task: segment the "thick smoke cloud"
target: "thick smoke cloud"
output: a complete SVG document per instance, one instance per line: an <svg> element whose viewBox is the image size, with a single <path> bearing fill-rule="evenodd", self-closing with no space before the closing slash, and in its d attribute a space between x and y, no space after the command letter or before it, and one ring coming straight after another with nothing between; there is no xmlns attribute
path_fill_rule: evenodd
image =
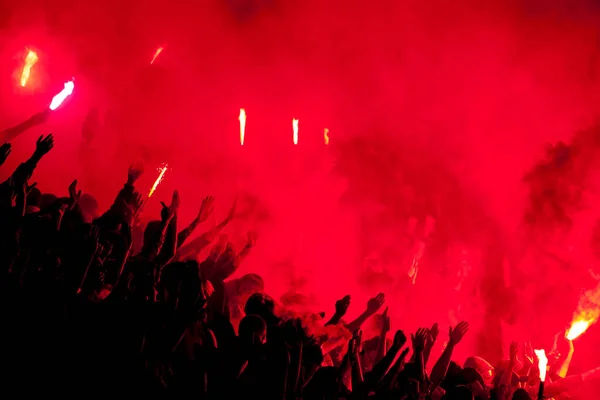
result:
<svg viewBox="0 0 600 400"><path fill-rule="evenodd" d="M165 201L174 188L181 190L185 211L180 221L191 220L203 195L214 194L220 202L216 217L221 218L237 193L244 193L242 206L253 211L228 232L238 245L249 228L259 230L259 245L240 273L253 270L265 276L268 290L278 297L291 289L305 294L315 309L332 310L333 301L352 291L355 312L379 289L387 289L392 316L410 329L435 317L445 324L466 317L482 330L513 312L491 306L514 297L508 264L515 269L528 234L523 234L530 187L522 179L545 156L546 144L562 140L568 143L576 132L593 124L597 114L598 87L599 5L591 1L468 2L428 1L309 1L244 0L185 2L112 0L103 2L45 1L4 2L0 7L0 122L7 127L43 108L62 81L74 75L78 86L71 102L44 127L19 138L14 144L13 165L32 148L34 138L48 128L57 133L57 148L36 175L44 191L64 191L74 176L107 207L121 183L128 163L141 159L147 165L143 185L150 186L157 166L166 161L172 167L156 195ZM425 249L419 275L438 296L416 295L403 307L399 286L365 285L364 264L380 263L396 282L405 278L412 256L408 231L415 222L421 231L427 216L435 220L434 232ZM15 87L23 50L32 45L41 57L28 91ZM91 148L82 147L81 126L91 107L100 111ZM240 106L248 111L246 146L239 147L237 117ZM464 291L453 291L431 271L444 267ZM291 144L291 118L300 119L300 144ZM147 65L158 45L166 48L154 66ZM332 144L327 149L322 142L323 128L330 128ZM521 299L520 309L532 314L534 305ZM158 212L158 201L148 204L147 215ZM445 297L461 297L444 310ZM547 328L553 332L569 321L560 321Z"/></svg>

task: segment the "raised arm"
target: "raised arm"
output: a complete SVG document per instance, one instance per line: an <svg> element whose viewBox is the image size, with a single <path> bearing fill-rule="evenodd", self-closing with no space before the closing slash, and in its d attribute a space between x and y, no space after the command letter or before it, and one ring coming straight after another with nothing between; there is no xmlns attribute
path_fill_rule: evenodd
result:
<svg viewBox="0 0 600 400"><path fill-rule="evenodd" d="M47 109L34 115L25 121L13 127L0 131L0 140L5 141L10 141L17 137L21 134L35 126L40 125L46 122L51 114L51 110Z"/></svg>
<svg viewBox="0 0 600 400"><path fill-rule="evenodd" d="M383 293L379 293L378 295L368 301L366 310L358 317L347 325L347 329L353 332L360 328L364 322L378 311L385 302L385 296Z"/></svg>
<svg viewBox="0 0 600 400"><path fill-rule="evenodd" d="M235 217L237 205L237 199L232 206L226 218L222 222L181 248L179 251L178 259L183 260L191 258L195 258L198 253L209 244L212 243L219 234Z"/></svg>
<svg viewBox="0 0 600 400"><path fill-rule="evenodd" d="M439 327L437 323L434 323L432 327L429 329L424 351L423 355L424 361L424 366L426 367L428 362L431 351L437 339L438 333L439 335Z"/></svg>
<svg viewBox="0 0 600 400"><path fill-rule="evenodd" d="M401 348L403 347L407 340L407 338L403 331L399 330L395 334L392 346L386 354L373 368L367 375L366 379L368 387L373 388L378 386L389 369Z"/></svg>
<svg viewBox="0 0 600 400"><path fill-rule="evenodd" d="M469 326L468 322L462 321L453 329L449 327L449 341L441 356L435 364L432 369L430 378L432 383L428 391L432 392L442 381L445 376L449 366L455 346L463 339L464 335L468 332Z"/></svg>
<svg viewBox="0 0 600 400"><path fill-rule="evenodd" d="M346 313L349 307L351 299L351 295L346 295L341 299L336 301L335 306L335 313L328 322L326 322L325 326L337 324Z"/></svg>
<svg viewBox="0 0 600 400"><path fill-rule="evenodd" d="M197 217L183 230L178 233L177 238L177 249L179 249L194 231L200 223L205 222L209 217L212 213L214 209L214 197L210 196L206 196L202 201Z"/></svg>
<svg viewBox="0 0 600 400"><path fill-rule="evenodd" d="M54 139L52 134L45 137L43 135L38 138L35 151L29 159L17 167L17 168L13 173L10 178L14 187L22 187L32 175L37 165L42 158L51 151L54 145Z"/></svg>

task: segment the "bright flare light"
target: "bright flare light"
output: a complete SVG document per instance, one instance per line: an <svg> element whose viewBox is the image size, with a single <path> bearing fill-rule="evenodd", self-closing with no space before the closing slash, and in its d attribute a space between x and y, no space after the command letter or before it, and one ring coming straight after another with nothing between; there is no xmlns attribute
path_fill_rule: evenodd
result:
<svg viewBox="0 0 600 400"><path fill-rule="evenodd" d="M548 360L546 356L545 352L542 348L541 350L534 350L535 354L538 359L539 376L541 381L541 382L545 382L547 369Z"/></svg>
<svg viewBox="0 0 600 400"><path fill-rule="evenodd" d="M153 194L157 188L158 186L162 181L165 174L167 170L168 166L167 164L163 164L165 165L159 169L159 175L155 181L149 193L148 194L148 198L150 198Z"/></svg>
<svg viewBox="0 0 600 400"><path fill-rule="evenodd" d="M31 70L34 65L38 60L38 56L35 52L30 50L26 56L24 65L23 70L21 75L20 84L23 88L24 87L26 86L29 79Z"/></svg>
<svg viewBox="0 0 600 400"><path fill-rule="evenodd" d="M156 51L150 63L152 65L157 58L162 52L164 49L163 47L159 47Z"/></svg>
<svg viewBox="0 0 600 400"><path fill-rule="evenodd" d="M240 143L243 147L244 143L245 136L246 120L246 113L244 108L240 109L239 119L240 125Z"/></svg>
<svg viewBox="0 0 600 400"><path fill-rule="evenodd" d="M569 340L573 340L581 335L593 324L600 318L600 283L595 288L588 290L580 296L577 308L573 316L573 319L570 327L566 334L566 338Z"/></svg>
<svg viewBox="0 0 600 400"><path fill-rule="evenodd" d="M586 331L591 324L591 321L584 320L581 320L573 322L566 335L566 338L571 341L574 340Z"/></svg>
<svg viewBox="0 0 600 400"><path fill-rule="evenodd" d="M293 119L293 141L294 145L297 145L298 143L298 123L299 123L298 119Z"/></svg>
<svg viewBox="0 0 600 400"><path fill-rule="evenodd" d="M325 145L329 145L329 129L325 128L324 131L324 141Z"/></svg>
<svg viewBox="0 0 600 400"><path fill-rule="evenodd" d="M61 92L54 96L51 103L49 107L50 110L56 110L63 102L67 97L73 93L74 87L74 83L73 81L69 81L64 84L64 88Z"/></svg>

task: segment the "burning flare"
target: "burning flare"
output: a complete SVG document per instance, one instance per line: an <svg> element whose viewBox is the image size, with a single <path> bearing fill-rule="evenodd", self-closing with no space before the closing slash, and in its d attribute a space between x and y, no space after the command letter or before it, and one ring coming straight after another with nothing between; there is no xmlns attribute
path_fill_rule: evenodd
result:
<svg viewBox="0 0 600 400"><path fill-rule="evenodd" d="M164 49L163 47L159 47L155 52L153 57L150 63L152 65L157 58L162 52Z"/></svg>
<svg viewBox="0 0 600 400"><path fill-rule="evenodd" d="M541 382L545 382L546 377L548 360L546 356L545 352L542 348L541 350L534 350L535 354L538 359L539 376L541 381Z"/></svg>
<svg viewBox="0 0 600 400"><path fill-rule="evenodd" d="M69 81L64 84L64 88L61 92L54 96L49 107L50 110L56 110L63 102L67 97L73 93L74 87L74 83L73 81Z"/></svg>
<svg viewBox="0 0 600 400"><path fill-rule="evenodd" d="M245 134L246 122L246 114L245 109L241 108L240 111L239 117L240 127L240 143L243 147L244 143Z"/></svg>
<svg viewBox="0 0 600 400"><path fill-rule="evenodd" d="M577 320L579 321L574 321L568 331L567 330L566 338L571 341L575 339L585 332L591 324L591 321L583 320Z"/></svg>
<svg viewBox="0 0 600 400"><path fill-rule="evenodd" d="M31 70L34 65L38 60L38 56L35 52L30 50L26 56L24 65L23 70L21 75L20 84L23 88L24 87L26 86L29 79Z"/></svg>
<svg viewBox="0 0 600 400"><path fill-rule="evenodd" d="M600 284L595 288L587 291L580 297L577 309L573 316L573 320L569 329L566 334L566 338L569 340L574 340L582 334L593 324L600 318Z"/></svg>
<svg viewBox="0 0 600 400"><path fill-rule="evenodd" d="M160 168L158 169L159 171L159 175L155 181L151 189L148 194L148 198L150 198L153 194L157 188L158 186L162 181L165 174L169 165L165 164Z"/></svg>
<svg viewBox="0 0 600 400"><path fill-rule="evenodd" d="M294 145L297 145L298 143L298 123L299 123L298 119L293 119L292 124L293 122L293 141Z"/></svg>
<svg viewBox="0 0 600 400"><path fill-rule="evenodd" d="M329 129L325 128L324 131L324 141L325 145L329 145Z"/></svg>

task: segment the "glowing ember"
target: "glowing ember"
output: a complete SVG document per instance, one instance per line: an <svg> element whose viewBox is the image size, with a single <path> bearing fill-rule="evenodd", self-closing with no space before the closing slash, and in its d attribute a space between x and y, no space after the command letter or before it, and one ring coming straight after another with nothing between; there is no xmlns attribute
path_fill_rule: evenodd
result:
<svg viewBox="0 0 600 400"><path fill-rule="evenodd" d="M244 108L240 109L239 119L240 125L240 143L243 147L244 143L245 134L246 122L246 113Z"/></svg>
<svg viewBox="0 0 600 400"><path fill-rule="evenodd" d="M566 335L566 338L571 341L575 339L585 332L591 324L591 322L586 320L580 320L572 323L572 324Z"/></svg>
<svg viewBox="0 0 600 400"><path fill-rule="evenodd" d="M538 360L539 375L541 382L545 382L548 360L546 356L545 352L542 348L541 350L534 350L535 353Z"/></svg>
<svg viewBox="0 0 600 400"><path fill-rule="evenodd" d="M297 145L298 143L298 125L299 121L297 119L293 119L293 141L294 145Z"/></svg>
<svg viewBox="0 0 600 400"><path fill-rule="evenodd" d="M25 62L21 76L20 83L22 87L25 87L29 79L31 70L34 65L38 60L38 56L35 52L30 50L27 55L25 59Z"/></svg>
<svg viewBox="0 0 600 400"><path fill-rule="evenodd" d="M152 65L157 58L162 52L164 49L163 47L159 47L154 54L154 55L150 63Z"/></svg>
<svg viewBox="0 0 600 400"><path fill-rule="evenodd" d="M49 107L50 110L56 110L63 102L67 97L73 93L74 87L74 83L73 81L69 81L64 84L64 88L61 92L54 96L51 103Z"/></svg>
<svg viewBox="0 0 600 400"><path fill-rule="evenodd" d="M325 128L324 131L324 141L325 145L328 145L329 143L329 129Z"/></svg>
<svg viewBox="0 0 600 400"><path fill-rule="evenodd" d="M150 198L153 194L157 188L158 186L162 181L165 174L167 170L168 166L167 164L163 164L165 165L157 170L159 170L159 175L155 181L149 193L148 194L148 198Z"/></svg>

